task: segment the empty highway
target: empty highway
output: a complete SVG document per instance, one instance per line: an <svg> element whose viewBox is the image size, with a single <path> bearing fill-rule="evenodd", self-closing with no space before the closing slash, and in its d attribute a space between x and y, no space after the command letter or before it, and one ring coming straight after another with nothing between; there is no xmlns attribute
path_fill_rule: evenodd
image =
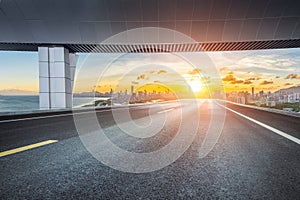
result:
<svg viewBox="0 0 300 200"><path fill-rule="evenodd" d="M1 119L0 124L0 178L0 193L1 199L295 199L299 198L300 189L300 145L297 143L300 137L300 118L282 115L240 106L228 103L224 106L220 101L210 100L197 100L197 104L191 100L184 100L180 103L172 102L129 107L130 120L126 114L127 109L122 107L114 109L99 109L96 113L89 111L70 113L56 113L56 116L31 117L15 119ZM123 157L127 154L117 155L115 151L110 152L111 143L115 144L119 148L138 155L150 153L144 162L140 163L138 158ZM99 127L110 142L104 140L88 143ZM151 151L165 150L162 156L152 157ZM90 153L101 149L98 155ZM109 162L105 163L100 161L101 158ZM280 133L287 134L287 137L280 135ZM182 154L174 155L182 150Z"/></svg>

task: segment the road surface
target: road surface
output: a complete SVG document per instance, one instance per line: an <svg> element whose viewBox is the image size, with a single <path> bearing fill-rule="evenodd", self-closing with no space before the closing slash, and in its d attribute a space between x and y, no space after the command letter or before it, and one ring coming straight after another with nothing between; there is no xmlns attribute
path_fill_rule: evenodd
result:
<svg viewBox="0 0 300 200"><path fill-rule="evenodd" d="M187 100L180 106L175 102L134 107L130 108L130 114L132 120L120 117L116 120L122 111L122 107L115 111L107 110L97 112L98 120L108 139L121 148L135 153L151 152L169 145L177 135L179 128L183 126L188 141L198 119L199 126L188 149L174 162L161 169L145 173L133 173L116 170L97 160L85 147L78 135L72 114L63 114L59 116L36 118L21 120L5 120L0 122L0 152L6 152L30 145L46 141L54 141L51 143L19 152L11 152L11 154L0 157L0 193L1 199L295 199L299 198L300 189L300 145L293 141L274 132L219 105L220 102L209 100L199 100L198 106ZM300 119L227 103L226 107L285 133L295 138L300 138ZM134 122L142 127L150 121L154 129L161 124L165 118L163 125L156 134L140 138L136 138L122 132L118 124L122 124L122 127ZM210 152L204 157L200 156L201 147L209 130L221 126L220 136ZM90 113L81 113L79 118L86 123L87 135L96 129ZM180 124L183 118L190 126ZM145 133L151 133L150 129L145 129Z"/></svg>

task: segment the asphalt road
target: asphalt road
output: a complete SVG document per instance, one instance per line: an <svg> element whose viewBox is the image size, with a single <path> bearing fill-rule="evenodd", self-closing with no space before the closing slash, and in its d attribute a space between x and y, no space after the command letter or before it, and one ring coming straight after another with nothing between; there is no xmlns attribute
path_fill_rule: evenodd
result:
<svg viewBox="0 0 300 200"><path fill-rule="evenodd" d="M5 156L0 158L0 199L299 199L300 187L300 145L228 110L212 101L200 101L196 104L187 100L180 104L173 102L156 105L149 105L129 108L129 112L131 119L127 119L125 109L98 111L96 115L92 112L77 114L75 118L76 126L72 114L65 114L61 116L15 121L0 122L0 152L48 140L58 140L58 142L21 152ZM239 106L227 103L227 107L295 137L300 139L300 119ZM178 138L174 148L160 157L137 164L138 158L124 157L110 151L110 143L104 140L99 141L95 140L92 146L82 142L100 128L99 124L107 138L119 148L139 155L163 149L171 145L174 140ZM110 159L110 163L103 163L98 160L89 151L99 149L111 155L105 159ZM185 152L174 161L161 169L150 171L173 157L181 148ZM212 150L204 157L200 157L204 141L213 145ZM125 171L143 171L146 167L150 172L144 173L133 173ZM185 150L183 146L190 141L191 145ZM213 134L213 139L207 139L207 134ZM86 133L78 136L78 129ZM129 134L140 134L139 138ZM121 168L126 170L120 171L115 168ZM219 139L217 131L221 130ZM79 126L78 121L84 124ZM218 139L215 145L214 138ZM97 120L95 124L95 115Z"/></svg>

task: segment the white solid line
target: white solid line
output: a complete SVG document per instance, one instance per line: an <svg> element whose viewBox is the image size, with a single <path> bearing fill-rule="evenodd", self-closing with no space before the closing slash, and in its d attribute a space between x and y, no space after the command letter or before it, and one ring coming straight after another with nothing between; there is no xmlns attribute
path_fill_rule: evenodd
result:
<svg viewBox="0 0 300 200"><path fill-rule="evenodd" d="M282 136L298 144L300 144L300 139L299 139L288 134L284 132L272 127L261 122L247 116L240 113L225 106L221 105L217 103L219 106L223 107L228 110L234 113L251 121L269 130L275 132L273 133L277 133L277 134Z"/></svg>
<svg viewBox="0 0 300 200"><path fill-rule="evenodd" d="M162 113L168 112L172 110L174 110L174 108L170 108L170 109L165 110L157 112L157 113L161 114Z"/></svg>
<svg viewBox="0 0 300 200"><path fill-rule="evenodd" d="M35 148L46 145L53 143L55 143L59 141L57 140L49 140L45 141L29 145L13 149L1 152L0 153L0 157L2 157L17 153L21 152Z"/></svg>

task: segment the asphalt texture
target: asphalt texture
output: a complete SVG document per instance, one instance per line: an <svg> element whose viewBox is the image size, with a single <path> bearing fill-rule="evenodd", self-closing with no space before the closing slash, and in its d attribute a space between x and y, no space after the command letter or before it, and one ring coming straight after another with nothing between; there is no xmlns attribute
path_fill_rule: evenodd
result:
<svg viewBox="0 0 300 200"><path fill-rule="evenodd" d="M59 116L39 119L31 119L20 121L0 122L0 152L47 140L58 140L58 142L0 158L0 199L7 199L299 199L300 189L300 145L258 125L236 114L226 110L211 100L202 100L198 106L187 100L180 106L175 102L153 105L138 106L130 108L131 121L124 117L121 109L100 111L95 115L90 113L81 113L79 118L87 124L82 130L86 131L86 135L79 135L72 115ZM131 152L140 153L151 152L169 145L178 135L179 127L184 127L182 139L182 143L191 139L192 143L177 160L160 169L145 173L134 173L117 170L97 160L86 147L80 138L87 136L97 129L100 125L108 139L120 148ZM225 106L282 131L300 139L300 119L231 104ZM210 152L205 157L201 158L199 153L209 129L221 126L220 136ZM153 131L159 130L158 132L145 138L132 137L121 130L132 122L146 127L147 123L152 124L152 128L142 128L141 135L149 134ZM121 166L126 168L126 162L112 153L110 157L125 164ZM106 152L109 144L101 141L97 143ZM199 125L193 138L191 135L196 125ZM96 116L99 124L95 124L92 119ZM128 161L128 168L135 164ZM165 159L173 156L171 152ZM156 162L163 162L162 158Z"/></svg>

